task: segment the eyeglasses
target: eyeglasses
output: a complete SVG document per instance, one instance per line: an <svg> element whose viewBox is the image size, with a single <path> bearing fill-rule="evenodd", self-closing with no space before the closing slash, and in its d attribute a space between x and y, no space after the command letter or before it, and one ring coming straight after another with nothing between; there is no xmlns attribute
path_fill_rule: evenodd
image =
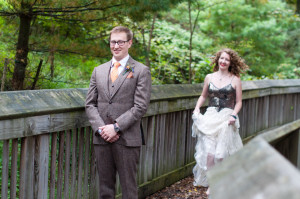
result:
<svg viewBox="0 0 300 199"><path fill-rule="evenodd" d="M129 40L125 41L121 40L117 41L111 40L110 43L111 46L115 46L117 43L119 46L123 46L125 43L126 42L130 41Z"/></svg>

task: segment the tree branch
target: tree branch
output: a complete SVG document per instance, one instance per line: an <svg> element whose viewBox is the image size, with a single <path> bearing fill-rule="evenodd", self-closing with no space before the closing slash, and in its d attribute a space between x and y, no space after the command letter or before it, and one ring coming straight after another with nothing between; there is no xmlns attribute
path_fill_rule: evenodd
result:
<svg viewBox="0 0 300 199"><path fill-rule="evenodd" d="M42 15L42 13L72 13L81 12L97 10L102 11L112 8L120 6L124 4L115 4L117 5L113 5L106 7L86 8L87 7L79 9L75 8L71 9L67 8L52 8L46 9L40 8L40 10L35 10L31 13L34 15Z"/></svg>
<svg viewBox="0 0 300 199"><path fill-rule="evenodd" d="M75 9L88 7L96 3L96 1L93 1L93 2L80 6L69 7L65 7L65 8L70 9ZM46 10L49 9L47 10L58 9L62 9L60 8L53 8L39 7L33 7L33 9L41 9Z"/></svg>

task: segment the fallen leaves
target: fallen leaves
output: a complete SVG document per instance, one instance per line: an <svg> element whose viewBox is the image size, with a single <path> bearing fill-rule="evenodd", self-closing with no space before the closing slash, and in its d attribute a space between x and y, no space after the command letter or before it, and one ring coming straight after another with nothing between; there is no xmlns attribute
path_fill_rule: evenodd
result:
<svg viewBox="0 0 300 199"><path fill-rule="evenodd" d="M183 179L177 182L172 185L161 190L150 196L146 197L146 199L206 199L208 198L205 192L206 192L207 188L205 187L197 187L193 186L193 176L189 176L189 177Z"/></svg>

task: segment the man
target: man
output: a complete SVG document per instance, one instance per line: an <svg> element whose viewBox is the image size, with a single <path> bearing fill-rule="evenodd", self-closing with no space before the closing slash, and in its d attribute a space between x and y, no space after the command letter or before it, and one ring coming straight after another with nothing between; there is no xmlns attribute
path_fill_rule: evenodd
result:
<svg viewBox="0 0 300 199"><path fill-rule="evenodd" d="M137 184L136 180L137 166L139 160L140 148L142 144L142 139L140 125L141 118L146 112L150 101L151 83L151 75L148 67L134 60L129 56L128 51L132 44L133 35L131 31L125 27L119 26L112 29L110 33L110 48L113 56L112 60L95 68L92 74L86 100L86 113L94 131L93 140L94 147L100 184L100 198L115 198L115 194L116 172L118 172L121 186L123 199L133 199L138 198Z"/></svg>

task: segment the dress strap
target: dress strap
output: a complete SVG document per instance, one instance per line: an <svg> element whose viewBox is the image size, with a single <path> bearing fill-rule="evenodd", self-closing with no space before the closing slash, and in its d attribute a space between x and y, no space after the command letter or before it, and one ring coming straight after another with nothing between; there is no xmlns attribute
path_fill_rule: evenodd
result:
<svg viewBox="0 0 300 199"><path fill-rule="evenodd" d="M233 80L235 76L233 74L233 78L232 78L230 83L231 85L232 81Z"/></svg>
<svg viewBox="0 0 300 199"><path fill-rule="evenodd" d="M208 83L212 83L215 75L215 73L212 73L211 75L210 82Z"/></svg>

